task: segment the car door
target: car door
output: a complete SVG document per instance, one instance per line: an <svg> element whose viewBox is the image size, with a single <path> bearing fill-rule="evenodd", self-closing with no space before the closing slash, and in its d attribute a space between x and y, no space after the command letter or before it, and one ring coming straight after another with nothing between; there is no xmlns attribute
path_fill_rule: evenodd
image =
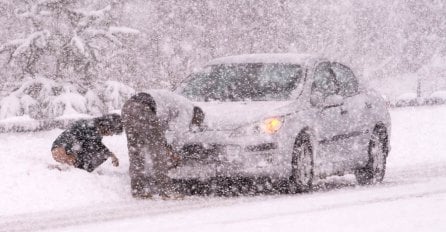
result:
<svg viewBox="0 0 446 232"><path fill-rule="evenodd" d="M331 64L331 68L335 74L339 89L338 94L343 97L343 104L341 107L342 116L344 121L349 122L343 125L346 127L343 133L344 142L347 148L347 155L350 160L349 164L356 164L364 160L365 155L364 154L367 150L368 139L367 132L369 124L367 117L367 111L371 108L371 104L367 104L367 96L359 91L359 85L358 80L350 68L340 63L333 62Z"/></svg>
<svg viewBox="0 0 446 232"><path fill-rule="evenodd" d="M329 175L341 171L348 161L348 144L345 143L345 137L348 133L347 126L349 122L348 121L344 114L343 107L344 104L343 97L339 95L339 83L337 82L335 74L331 68L331 62L322 62L316 66L314 73L313 82L311 85L311 89L310 98L311 104L315 109L316 114L314 120L314 126L318 134L318 144L319 142L317 157L315 157L315 166L320 168Z"/></svg>

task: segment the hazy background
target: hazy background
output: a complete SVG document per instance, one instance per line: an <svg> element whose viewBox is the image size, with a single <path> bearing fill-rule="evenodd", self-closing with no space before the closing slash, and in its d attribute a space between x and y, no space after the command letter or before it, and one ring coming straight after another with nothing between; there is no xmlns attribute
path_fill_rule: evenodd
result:
<svg viewBox="0 0 446 232"><path fill-rule="evenodd" d="M194 69L217 57L246 53L275 53L279 52L316 53L342 62L352 67L362 82L379 90L391 98L405 92L416 92L417 78L422 78L422 94L428 95L433 91L446 88L446 3L441 0L375 0L250 0L238 1L234 0L220 1L216 0L200 1L168 0L164 1L148 0L137 0L121 1L117 0L87 1L54 0L48 2L61 2L71 9L97 10L111 5L106 24L100 26L124 26L139 30L140 34L120 37L121 45L104 45L100 51L102 58L97 60L87 74L76 72L60 72L55 76L53 59L42 57L36 65L38 74L53 79L81 83L87 88L107 79L122 82L138 90L149 88L171 87L183 79ZM35 24L16 16L37 2L32 0L26 1L0 0L0 44L28 35L35 30ZM3 96L29 74L8 62L8 54L0 52L0 88ZM43 20L50 28L60 28L67 19L61 17ZM87 79L81 75L89 75Z"/></svg>

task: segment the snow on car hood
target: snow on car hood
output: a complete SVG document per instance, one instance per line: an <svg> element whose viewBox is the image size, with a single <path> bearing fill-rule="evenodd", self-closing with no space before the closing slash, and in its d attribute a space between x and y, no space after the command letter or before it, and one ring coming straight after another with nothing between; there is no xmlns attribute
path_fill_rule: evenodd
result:
<svg viewBox="0 0 446 232"><path fill-rule="evenodd" d="M241 126L250 124L263 119L263 118L273 116L280 116L288 107L286 106L290 105L291 101L253 101L251 102L195 102L193 103L203 109L205 116L205 124L212 130L230 130L235 129Z"/></svg>

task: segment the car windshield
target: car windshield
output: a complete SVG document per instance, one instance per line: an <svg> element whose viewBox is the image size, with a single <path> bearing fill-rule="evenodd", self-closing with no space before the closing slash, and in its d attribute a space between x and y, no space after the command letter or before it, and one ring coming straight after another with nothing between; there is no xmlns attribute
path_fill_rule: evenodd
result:
<svg viewBox="0 0 446 232"><path fill-rule="evenodd" d="M246 63L244 64L226 64L212 65L199 72L193 74L182 85L178 90L178 92L191 100L196 101L260 101L275 100L279 101L289 99L292 92L298 85L302 78L302 70L300 65L294 64L270 64Z"/></svg>

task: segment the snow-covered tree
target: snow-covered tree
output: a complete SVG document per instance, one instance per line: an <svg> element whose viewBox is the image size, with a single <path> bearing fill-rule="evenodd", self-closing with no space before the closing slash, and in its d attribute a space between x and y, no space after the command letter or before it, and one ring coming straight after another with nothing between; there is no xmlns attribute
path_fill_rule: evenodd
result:
<svg viewBox="0 0 446 232"><path fill-rule="evenodd" d="M67 0L40 0L38 1L27 1L23 9L16 10L16 16L28 23L27 33L21 38L8 41L0 46L0 53L7 53L9 62L13 62L18 65L23 73L33 76L37 74L45 75L52 79L73 80L73 76L77 77L76 83L81 83L82 87L90 88L97 80L98 74L96 67L107 58L107 51L124 46L121 40L121 35L138 34L138 30L116 26L112 20L111 14L113 3L96 10L90 9L88 5L84 6L79 1Z"/></svg>
<svg viewBox="0 0 446 232"><path fill-rule="evenodd" d="M108 110L106 100L103 93L107 86L103 83L111 77L105 75L107 68L112 69L115 65L119 65L126 57L117 58L115 52L125 53L126 45L140 31L127 27L119 26L115 15L113 11L115 7L119 7L120 1L93 3L87 1L65 0L30 0L19 3L15 11L15 16L23 26L16 29L20 38L8 40L0 45L0 55L6 58L6 63L15 68L20 74L14 81L19 84L19 88L3 100L0 118L25 114L30 114L36 118L42 118L55 117L76 112L83 114L100 114ZM13 99L20 99L19 110L13 113L9 103L14 103ZM36 88L37 96L31 96L27 93L29 88ZM36 103L38 107L32 108ZM33 81L37 83L29 84Z"/></svg>

